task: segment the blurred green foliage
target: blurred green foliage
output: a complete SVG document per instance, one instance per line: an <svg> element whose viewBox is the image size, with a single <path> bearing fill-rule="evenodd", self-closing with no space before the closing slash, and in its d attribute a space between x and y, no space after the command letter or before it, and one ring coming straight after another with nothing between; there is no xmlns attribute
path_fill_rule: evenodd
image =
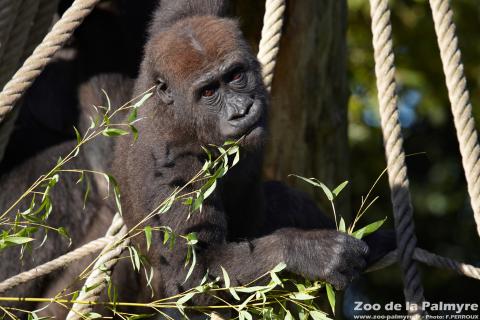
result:
<svg viewBox="0 0 480 320"><path fill-rule="evenodd" d="M426 153L407 157L418 242L419 246L439 254L480 265L479 241L466 189L446 88L428 1L414 0L391 0L392 17L397 73L400 115L405 139L406 154ZM365 193L385 166L381 132L379 126L377 95L375 84L373 53L371 42L370 17L368 0L349 0L349 27L348 31L349 71L351 94L349 106L349 133L351 148L351 175L353 208L359 207L361 195ZM453 0L453 5L459 41L478 128L480 117L480 0ZM480 282L458 276L450 272L427 267L421 267L427 298L431 301L477 301ZM399 270L393 267L369 276L369 294L372 301L403 300L401 277ZM388 216L390 225L393 226L387 178L383 178L375 193L381 196L368 215L373 220Z"/></svg>

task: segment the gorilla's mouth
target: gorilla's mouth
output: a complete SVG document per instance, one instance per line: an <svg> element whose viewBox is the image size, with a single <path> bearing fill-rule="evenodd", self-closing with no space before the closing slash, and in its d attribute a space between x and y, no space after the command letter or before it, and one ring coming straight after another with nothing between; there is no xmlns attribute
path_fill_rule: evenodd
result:
<svg viewBox="0 0 480 320"><path fill-rule="evenodd" d="M231 138L239 138L242 136L246 136L250 134L258 127L262 126L263 118L263 113L264 105L262 101L257 99L246 114L243 117L234 119L227 121L226 128L224 128L224 132L226 137Z"/></svg>

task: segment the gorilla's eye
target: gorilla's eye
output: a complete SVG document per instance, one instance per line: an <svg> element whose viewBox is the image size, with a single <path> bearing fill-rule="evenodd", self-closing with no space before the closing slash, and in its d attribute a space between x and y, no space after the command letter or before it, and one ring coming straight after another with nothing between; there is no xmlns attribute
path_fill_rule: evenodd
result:
<svg viewBox="0 0 480 320"><path fill-rule="evenodd" d="M243 79L244 73L242 69L238 68L237 68L227 76L227 82L237 82Z"/></svg>
<svg viewBox="0 0 480 320"><path fill-rule="evenodd" d="M205 88L202 92L202 97L208 97L206 98L214 96L216 92L216 88L212 87L208 87L210 88Z"/></svg>
<svg viewBox="0 0 480 320"><path fill-rule="evenodd" d="M242 78L242 73L236 73L233 77L232 79L233 81L238 80Z"/></svg>

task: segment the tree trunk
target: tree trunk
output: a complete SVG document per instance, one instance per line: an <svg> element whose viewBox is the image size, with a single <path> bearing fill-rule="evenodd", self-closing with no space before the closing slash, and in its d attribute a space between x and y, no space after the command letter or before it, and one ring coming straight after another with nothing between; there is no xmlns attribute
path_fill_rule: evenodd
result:
<svg viewBox="0 0 480 320"><path fill-rule="evenodd" d="M348 157L347 112L348 91L346 75L346 0L307 0L297 1L289 0L287 4L286 16L279 54L273 82L272 103L269 122L270 134L264 170L266 179L281 180L314 194L317 199L325 205L325 197L320 190L314 190L300 181L287 176L292 173L317 178L331 188L348 179ZM256 44L259 40L264 10L264 1L244 0L236 3L236 15L242 17L240 22L248 38ZM348 192L344 190L338 202L337 208L344 216L348 216L349 201Z"/></svg>

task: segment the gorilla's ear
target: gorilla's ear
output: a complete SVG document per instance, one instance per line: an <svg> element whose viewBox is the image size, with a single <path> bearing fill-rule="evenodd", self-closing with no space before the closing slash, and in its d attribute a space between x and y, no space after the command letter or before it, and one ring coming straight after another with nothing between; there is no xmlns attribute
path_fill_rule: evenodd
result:
<svg viewBox="0 0 480 320"><path fill-rule="evenodd" d="M157 86L156 91L158 96L164 104L169 105L173 103L173 97L172 92L168 85L166 81L158 77L157 82Z"/></svg>

